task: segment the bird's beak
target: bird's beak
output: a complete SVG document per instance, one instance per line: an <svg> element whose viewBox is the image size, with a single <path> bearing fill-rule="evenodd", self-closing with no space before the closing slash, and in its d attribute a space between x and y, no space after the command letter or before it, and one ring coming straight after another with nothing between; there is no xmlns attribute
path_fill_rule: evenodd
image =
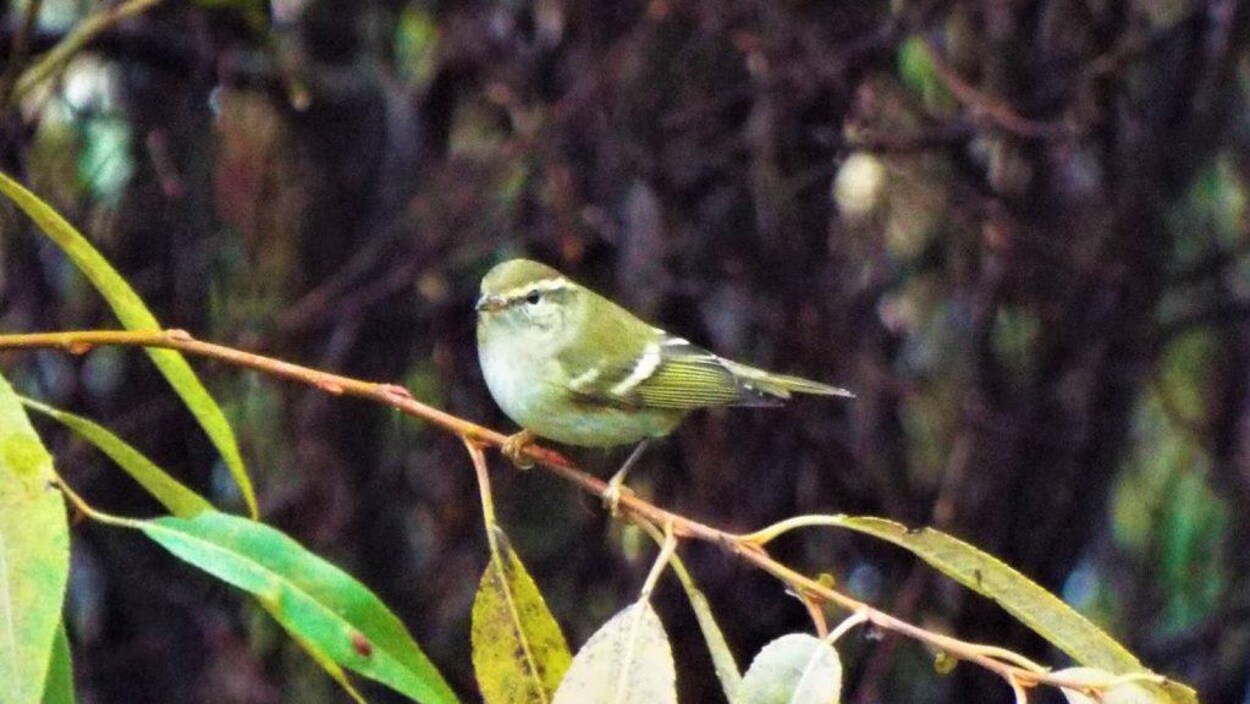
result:
<svg viewBox="0 0 1250 704"><path fill-rule="evenodd" d="M504 306L504 300L501 296L493 295L483 295L477 301L475 307L478 312L491 312L501 310Z"/></svg>

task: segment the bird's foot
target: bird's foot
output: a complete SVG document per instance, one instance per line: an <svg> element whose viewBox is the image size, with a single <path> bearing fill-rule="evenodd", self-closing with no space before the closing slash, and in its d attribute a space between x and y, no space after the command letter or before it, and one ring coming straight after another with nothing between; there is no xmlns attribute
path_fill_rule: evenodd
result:
<svg viewBox="0 0 1250 704"><path fill-rule="evenodd" d="M501 453L519 469L528 469L536 465L534 461L525 456L525 449L535 441L536 437L533 433L527 430L523 430L519 432L508 436L501 447Z"/></svg>
<svg viewBox="0 0 1250 704"><path fill-rule="evenodd" d="M618 515L619 502L624 492L633 494L632 490L624 486L623 482L629 471L639 460L648 445L649 440L642 440L633 450L624 463L612 477L602 495L605 506L614 518Z"/></svg>
<svg viewBox="0 0 1250 704"><path fill-rule="evenodd" d="M609 481L607 486L601 495L603 500L604 507L608 510L611 516L615 517L619 515L619 504L621 499L625 494L634 495L634 491L624 485L625 472L618 472Z"/></svg>

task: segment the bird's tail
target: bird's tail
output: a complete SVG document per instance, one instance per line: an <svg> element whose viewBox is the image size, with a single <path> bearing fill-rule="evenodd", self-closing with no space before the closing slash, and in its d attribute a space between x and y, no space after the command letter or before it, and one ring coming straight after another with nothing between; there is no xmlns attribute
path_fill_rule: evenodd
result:
<svg viewBox="0 0 1250 704"><path fill-rule="evenodd" d="M760 392L781 399L789 399L793 393L829 396L856 397L849 390L794 376L771 373L763 370L727 360L723 360L732 372L751 387Z"/></svg>

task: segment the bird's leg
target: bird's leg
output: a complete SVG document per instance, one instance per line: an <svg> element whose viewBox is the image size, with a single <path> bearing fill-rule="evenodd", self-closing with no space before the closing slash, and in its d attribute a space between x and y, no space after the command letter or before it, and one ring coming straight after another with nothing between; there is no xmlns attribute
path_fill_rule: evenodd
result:
<svg viewBox="0 0 1250 704"><path fill-rule="evenodd" d="M519 469L528 469L533 467L535 463L523 454L526 447L534 442L536 436L528 430L524 429L507 437L501 447L501 453Z"/></svg>
<svg viewBox="0 0 1250 704"><path fill-rule="evenodd" d="M617 515L619 502L623 491L629 490L622 485L628 472L638 461L649 444L649 440L642 440L634 449L619 470L612 476L603 494L603 498L605 505L613 516Z"/></svg>

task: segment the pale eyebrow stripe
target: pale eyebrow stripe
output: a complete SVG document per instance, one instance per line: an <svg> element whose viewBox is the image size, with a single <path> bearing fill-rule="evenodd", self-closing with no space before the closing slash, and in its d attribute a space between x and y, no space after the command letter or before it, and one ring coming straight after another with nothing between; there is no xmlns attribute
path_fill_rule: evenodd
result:
<svg viewBox="0 0 1250 704"><path fill-rule="evenodd" d="M508 300L516 298L522 298L526 295L532 292L551 292L565 290L571 287L570 283L566 278L561 277L553 279L547 279L508 290L501 294L501 298Z"/></svg>

